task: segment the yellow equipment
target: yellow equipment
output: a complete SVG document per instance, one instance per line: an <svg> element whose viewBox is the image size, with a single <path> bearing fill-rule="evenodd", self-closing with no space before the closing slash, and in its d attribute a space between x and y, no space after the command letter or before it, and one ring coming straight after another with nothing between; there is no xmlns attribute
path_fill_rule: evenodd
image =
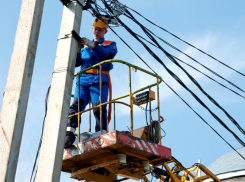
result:
<svg viewBox="0 0 245 182"><path fill-rule="evenodd" d="M163 168L164 166L165 170L158 170L158 173L160 172L161 173L160 175L158 174L159 180L158 182L164 181L165 182L201 182L206 179L210 178L215 182L220 182L222 181L218 178L209 170L203 165L199 163L195 164L191 167L190 168L186 168L177 160L173 157L172 156L172 160L165 162L164 161ZM202 176L198 176L198 171L200 170L206 175ZM169 165L170 163L174 163L172 170L170 169Z"/></svg>
<svg viewBox="0 0 245 182"><path fill-rule="evenodd" d="M94 107L101 107L106 104L113 104L113 110L114 130L108 133L103 134L101 129L100 134L80 141L80 114L84 113L88 111L90 116L91 116L90 112L93 108L89 107L88 109L73 115L78 115L78 143L74 144L71 148L64 149L63 157L62 170L63 171L71 174L71 178L79 180L83 180L97 182L113 182L124 181L130 179L138 180L142 179L146 182L149 182L146 175L151 173L162 182L202 182L203 179L212 178L216 182L221 182L215 175L204 166L200 164L197 164L190 168L186 168L172 156L171 149L162 145L161 140L161 130L160 123L164 120L160 115L159 84L163 81L161 77L134 65L121 60L107 60L81 71L74 75L79 77L80 74L99 67L100 77L102 72L101 65L110 62L117 62L127 65L129 69L129 93L125 95L112 99L105 103L101 103ZM160 130L153 135L159 137L159 143L150 141L148 135L151 130L149 126L134 130L133 125L133 106L142 104L148 102L147 99L149 99L149 104L156 99L157 103L157 119L156 121L159 126L157 130ZM122 104L128 107L130 112L130 132L116 131L116 117L115 104ZM131 69L133 69L142 71L151 76L155 77L156 83L147 86L135 91L132 91L131 84ZM129 97L129 104L118 100L126 97ZM200 177L196 174L201 169L205 175ZM150 90L139 95L135 99L134 95L146 90ZM155 93L150 89L154 86L157 86L155 99ZM89 132L91 132L91 118L89 120ZM172 163L175 163L172 169L168 165ZM122 179L118 179L117 176L122 176ZM150 120L150 126L154 121Z"/></svg>

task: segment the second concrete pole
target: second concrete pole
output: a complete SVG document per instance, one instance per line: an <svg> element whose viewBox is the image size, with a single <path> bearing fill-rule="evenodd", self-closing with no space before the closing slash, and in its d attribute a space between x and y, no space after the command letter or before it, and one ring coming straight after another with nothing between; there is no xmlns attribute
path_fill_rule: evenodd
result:
<svg viewBox="0 0 245 182"><path fill-rule="evenodd" d="M41 150L39 160L36 182L56 182L60 181L60 176L61 170L64 145L65 134L67 123L68 114L71 96L72 87L77 48L77 41L69 34L68 38L58 40L58 44L55 63L53 76L52 80L47 114L44 131ZM80 31L81 20L82 14L82 6L76 2L70 2L67 7L64 6L60 32L60 36L72 33L70 32L74 29L78 34Z"/></svg>

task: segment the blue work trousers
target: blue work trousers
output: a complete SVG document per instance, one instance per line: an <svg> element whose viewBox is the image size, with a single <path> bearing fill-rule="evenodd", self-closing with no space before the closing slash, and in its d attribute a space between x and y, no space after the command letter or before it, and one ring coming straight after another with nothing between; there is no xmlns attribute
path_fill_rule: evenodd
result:
<svg viewBox="0 0 245 182"><path fill-rule="evenodd" d="M100 100L100 87L99 83L95 83L91 85L86 85L80 84L80 111L84 111L86 107L89 102L92 101L92 103L93 107L99 104L100 103L99 98ZM70 106L69 115L70 115L74 114L78 112L78 85L77 85L72 105ZM108 83L103 83L102 85L101 102L103 103L108 101ZM93 111L96 121L95 132L100 131L100 108L95 108L97 109L93 109ZM102 123L103 127L102 128L103 130L107 130L107 105L103 105L105 106L102 106ZM76 129L78 125L78 121L77 116L75 116L68 119L68 125L66 126L71 127Z"/></svg>

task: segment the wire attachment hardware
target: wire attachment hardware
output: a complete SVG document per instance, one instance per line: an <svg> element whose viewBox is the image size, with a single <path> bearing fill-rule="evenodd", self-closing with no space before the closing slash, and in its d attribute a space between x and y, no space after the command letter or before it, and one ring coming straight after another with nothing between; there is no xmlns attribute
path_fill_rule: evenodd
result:
<svg viewBox="0 0 245 182"><path fill-rule="evenodd" d="M70 34L60 35L58 36L57 40L66 39L66 38L70 38L71 32Z"/></svg>
<svg viewBox="0 0 245 182"><path fill-rule="evenodd" d="M81 42L81 38L79 34L74 30L72 30L71 33L74 38L79 42Z"/></svg>
<svg viewBox="0 0 245 182"><path fill-rule="evenodd" d="M64 6L66 6L71 2L73 1L69 0L60 0Z"/></svg>
<svg viewBox="0 0 245 182"><path fill-rule="evenodd" d="M84 5L79 1L81 0L59 0L61 1L63 5L67 7L69 3L74 2L76 2L82 6Z"/></svg>

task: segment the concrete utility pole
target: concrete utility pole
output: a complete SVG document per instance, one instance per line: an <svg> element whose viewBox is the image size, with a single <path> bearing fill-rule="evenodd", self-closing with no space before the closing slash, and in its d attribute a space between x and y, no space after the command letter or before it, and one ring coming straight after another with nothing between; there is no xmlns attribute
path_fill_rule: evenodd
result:
<svg viewBox="0 0 245 182"><path fill-rule="evenodd" d="M15 177L17 164L22 136L27 106L29 95L30 87L33 71L35 57L39 34L44 2L44 0L23 0L22 3L17 31L15 39L15 43L10 65L3 101L0 117L0 182L15 182Z"/></svg>
<svg viewBox="0 0 245 182"><path fill-rule="evenodd" d="M69 107L70 103L72 86L73 80L73 75L75 64L77 48L77 41L70 35L68 36L70 37L58 40L58 43L54 70L51 87L47 114L42 142L38 168L36 182L58 182L60 178L61 169L65 135L67 123ZM61 25L60 34L61 38L63 35L70 34L73 29L78 33L80 32L81 19L82 15L82 6L74 0L73 2L69 3L67 7L64 6L63 15Z"/></svg>

